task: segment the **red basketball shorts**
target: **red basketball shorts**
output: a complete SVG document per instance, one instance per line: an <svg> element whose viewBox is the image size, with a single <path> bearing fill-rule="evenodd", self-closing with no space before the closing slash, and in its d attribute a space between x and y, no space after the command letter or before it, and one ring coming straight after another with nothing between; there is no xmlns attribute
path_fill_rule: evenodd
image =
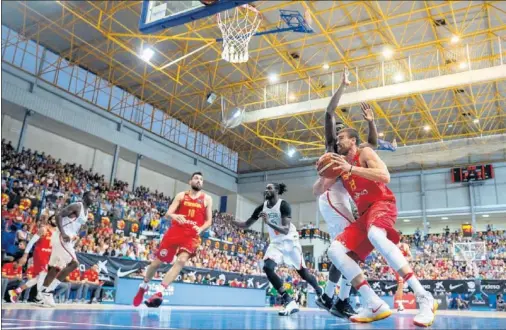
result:
<svg viewBox="0 0 506 330"><path fill-rule="evenodd" d="M380 201L372 204L367 211L360 216L358 220L346 227L343 233L338 235L336 239L342 243L346 248L353 252L363 261L373 251L374 247L368 239L368 230L373 225L379 228L386 230L388 239L392 241L394 244L398 244L400 237L394 227L397 216L397 210L395 202L389 201Z"/></svg>
<svg viewBox="0 0 506 330"><path fill-rule="evenodd" d="M34 251L33 258L33 275L34 277L38 276L41 272L46 271L47 271L49 260L50 260L51 252L39 251Z"/></svg>
<svg viewBox="0 0 506 330"><path fill-rule="evenodd" d="M162 261L170 264L173 260L174 256L180 255L178 254L184 251L190 254L191 256L195 254L196 249L200 244L201 240L194 230L182 230L178 228L170 228L164 235L159 247L157 254L157 258Z"/></svg>

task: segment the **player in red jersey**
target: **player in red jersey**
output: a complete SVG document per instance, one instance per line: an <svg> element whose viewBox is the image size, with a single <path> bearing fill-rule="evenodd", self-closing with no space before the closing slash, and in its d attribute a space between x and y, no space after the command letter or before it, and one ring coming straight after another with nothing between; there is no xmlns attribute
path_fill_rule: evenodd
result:
<svg viewBox="0 0 506 330"><path fill-rule="evenodd" d="M51 255L52 247L51 239L53 232L53 227L50 225L42 225L36 234L32 238L25 249L23 257L20 258L19 263L22 266L26 264L30 252L33 246L34 247L32 273L32 278L22 285L14 290L9 291L10 298L12 303L16 303L21 294L24 290L29 289L35 285L37 285L38 292L40 291L47 273L48 264ZM49 219L49 224L54 224L53 220L54 216ZM38 294L36 299L41 300L39 294Z"/></svg>
<svg viewBox="0 0 506 330"><path fill-rule="evenodd" d="M360 294L364 308L356 315L349 318L352 322L368 323L388 317L392 313L389 307L371 288L366 280L362 271L356 261L357 257L363 261L375 247L386 260L389 266L399 273L415 293L420 309L414 320L414 324L420 326L429 326L433 323L438 305L430 293L426 291L415 276L405 257L396 245L399 241L399 235L394 227L397 216L396 198L387 186L390 180L390 174L385 164L371 148L367 147L359 150L360 141L358 132L353 129L347 128L340 131L337 138L338 150L339 155L332 154L337 169L343 172L341 176L344 185L357 206L359 217L357 221L349 225L334 241L328 251L328 255L334 264L351 283Z"/></svg>
<svg viewBox="0 0 506 330"><path fill-rule="evenodd" d="M175 256L177 257L172 266L165 276L158 291L144 303L149 307L159 307L163 301L163 296L162 292L174 281L179 274L189 258L195 253L196 249L200 243L200 234L211 226L212 222L212 198L201 191L203 184L203 178L202 173L198 172L192 174L191 178L189 183L191 187L190 191L182 192L177 195L165 215L173 220L171 226L165 234L160 244L157 254L157 258L153 261L147 269L144 280L141 284L137 293L133 301L133 306L139 306L143 299L145 293L149 288L148 284L155 274L157 270L162 263L172 263Z"/></svg>
<svg viewBox="0 0 506 330"><path fill-rule="evenodd" d="M396 278L397 284L397 288L395 296L398 303L398 311L400 312L404 310L403 301L403 294L404 282L403 277L398 274L395 270L393 270ZM403 241L403 237L401 237L398 246L401 251L402 255L409 261L411 260L411 252L408 244L404 243Z"/></svg>

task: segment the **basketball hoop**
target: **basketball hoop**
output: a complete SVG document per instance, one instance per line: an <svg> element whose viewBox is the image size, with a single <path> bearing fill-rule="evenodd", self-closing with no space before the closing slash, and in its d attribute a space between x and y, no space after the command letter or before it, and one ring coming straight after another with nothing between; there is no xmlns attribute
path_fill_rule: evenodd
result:
<svg viewBox="0 0 506 330"><path fill-rule="evenodd" d="M249 58L248 45L251 38L256 32L261 22L261 15L257 9L252 6L246 4L224 12L217 14L217 19L218 25L222 33L223 41L222 59L223 59L231 63L242 63L247 62Z"/></svg>

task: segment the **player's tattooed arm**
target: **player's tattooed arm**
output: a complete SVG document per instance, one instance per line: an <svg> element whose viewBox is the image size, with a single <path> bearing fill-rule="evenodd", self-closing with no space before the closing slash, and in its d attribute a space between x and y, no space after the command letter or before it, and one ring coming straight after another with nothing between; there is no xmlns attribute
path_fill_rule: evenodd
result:
<svg viewBox="0 0 506 330"><path fill-rule="evenodd" d="M262 213L261 215L265 223L276 231L280 233L285 235L289 233L291 220L291 208L289 204L285 201L283 200L280 206L281 220L281 225L276 224L270 221L265 213Z"/></svg>
<svg viewBox="0 0 506 330"><path fill-rule="evenodd" d="M186 220L184 216L183 215L175 214L178 208L180 203L184 196L184 192L180 192L182 193L178 193L169 207L168 211L167 209L166 217L168 217L177 222L184 221Z"/></svg>
<svg viewBox="0 0 506 330"><path fill-rule="evenodd" d="M63 218L68 217L75 216L75 217L79 216L79 215L81 211L81 205L77 203L74 203L69 205L61 210L60 212L56 214L55 219L56 217L56 223L61 235L61 237L64 242L68 242L70 241L70 237L64 232L62 223L63 219Z"/></svg>
<svg viewBox="0 0 506 330"><path fill-rule="evenodd" d="M235 226L239 228L246 229L248 228L256 222L260 217L260 215L263 209L263 204L262 204L255 209L252 215L249 219L244 222L241 221L231 220L231 223Z"/></svg>
<svg viewBox="0 0 506 330"><path fill-rule="evenodd" d="M339 101L346 88L346 86L350 84L350 81L348 80L349 72L347 68L345 68L342 78L342 82L340 86L337 90L332 97L326 110L325 119L325 130L326 148L327 152L333 152L335 144L337 140L336 125L336 117L335 110L339 103Z"/></svg>

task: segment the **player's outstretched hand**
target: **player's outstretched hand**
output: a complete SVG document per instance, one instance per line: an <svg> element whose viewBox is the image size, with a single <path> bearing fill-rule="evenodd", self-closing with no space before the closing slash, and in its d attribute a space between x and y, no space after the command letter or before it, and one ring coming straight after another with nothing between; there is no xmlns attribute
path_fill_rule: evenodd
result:
<svg viewBox="0 0 506 330"><path fill-rule="evenodd" d="M365 120L369 122L372 122L374 119L374 114L369 104L362 102L361 104L362 114Z"/></svg>
<svg viewBox="0 0 506 330"><path fill-rule="evenodd" d="M348 69L349 68L345 67L343 73L342 79L342 83L346 85L347 86L348 86L352 83L351 82L349 79L349 74L350 74Z"/></svg>

